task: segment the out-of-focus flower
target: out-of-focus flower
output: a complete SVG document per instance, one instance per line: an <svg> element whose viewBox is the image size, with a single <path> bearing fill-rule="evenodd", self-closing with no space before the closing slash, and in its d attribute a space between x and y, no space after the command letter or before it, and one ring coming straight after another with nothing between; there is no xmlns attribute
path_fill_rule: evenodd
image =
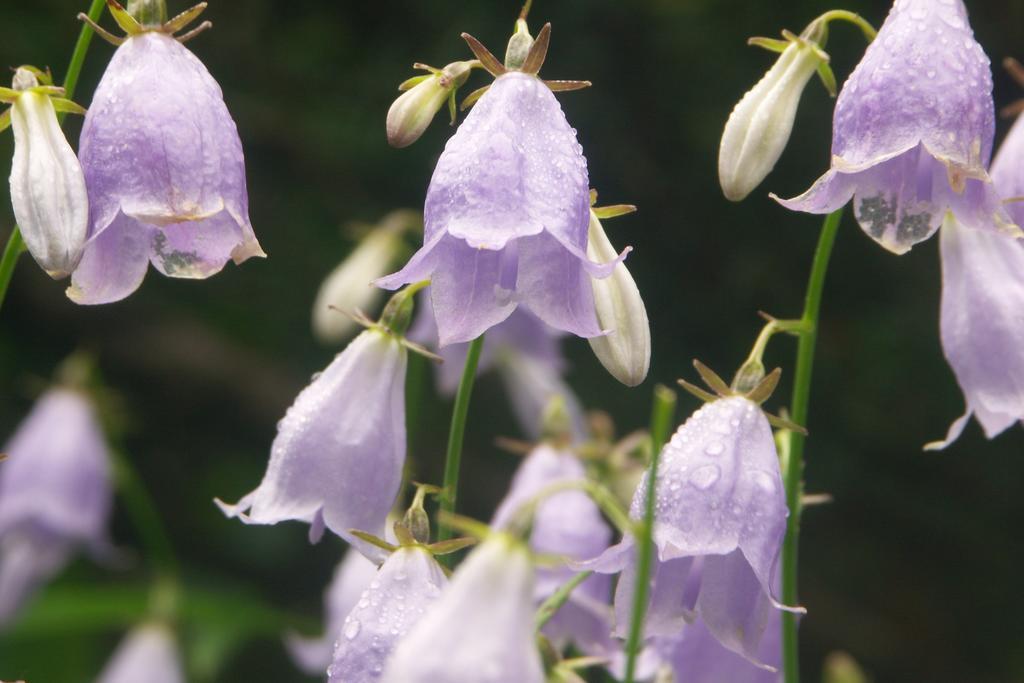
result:
<svg viewBox="0 0 1024 683"><path fill-rule="evenodd" d="M885 248L902 254L934 233L950 212L962 227L1020 235L1020 229L1010 219L986 171L992 148L995 122L990 63L974 38L962 0L901 0L895 3L880 31L840 93L834 115L831 169L800 197L780 202L789 209L828 214L854 198L855 215L862 228Z"/></svg>
<svg viewBox="0 0 1024 683"><path fill-rule="evenodd" d="M242 498L236 506L217 501L224 513L250 524L274 524L288 519L309 523L311 540L318 540L325 527L350 542L360 542L349 533L352 528L383 537L386 519L399 490L406 449L404 389L408 354L399 336L377 326L362 332L336 359L303 390L279 424L266 475L257 489Z"/></svg>
<svg viewBox="0 0 1024 683"><path fill-rule="evenodd" d="M328 675L330 683L373 683L380 680L385 663L394 648L438 598L448 581L442 569L427 548L417 545L400 547L389 556L345 619L339 633Z"/></svg>
<svg viewBox="0 0 1024 683"><path fill-rule="evenodd" d="M426 198L424 245L401 271L377 281L380 286L393 289L405 284L431 278L431 300L443 345L470 341L504 320L521 304L552 327L589 338L601 333L594 306L590 276L608 277L616 263L594 264L586 257L589 191L586 163L574 133L549 87L532 73L510 70L496 79L449 141L435 169Z"/></svg>
<svg viewBox="0 0 1024 683"><path fill-rule="evenodd" d="M718 167L720 183L725 197L732 201L742 201L757 187L772 170L789 141L800 99L809 80L829 58L822 50L820 44L827 30L824 22L814 22L799 36L786 33L787 44L774 64L754 87L746 93L733 110L725 126L720 145Z"/></svg>
<svg viewBox="0 0 1024 683"><path fill-rule="evenodd" d="M598 322L607 334L588 339L589 344L602 365L618 380L627 386L637 386L645 380L649 369L651 352L650 329L646 309L637 286L624 263L618 263L610 276L604 279L594 279L592 283ZM588 236L588 257L597 263L616 262L616 253L596 213L591 209Z"/></svg>
<svg viewBox="0 0 1024 683"><path fill-rule="evenodd" d="M98 552L109 547L106 527L111 507L111 476L108 450L91 404L85 396L73 390L55 389L44 394L4 448L9 458L0 464L0 625L8 621L38 586L46 582L63 568L76 548L85 545Z"/></svg>
<svg viewBox="0 0 1024 683"><path fill-rule="evenodd" d="M123 640L97 679L98 683L185 683L185 677L177 645L173 634L168 627L162 624L152 623L137 627Z"/></svg>
<svg viewBox="0 0 1024 683"><path fill-rule="evenodd" d="M580 441L587 435L584 414L577 397L562 378L566 364L559 347L561 334L524 309L517 309L505 320L492 328L485 338L477 368L478 375L496 368L507 389L514 413L523 431L531 438L541 437L544 411L555 397L563 400L574 440ZM467 342L440 347L438 351L444 362L434 367L438 390L447 397L455 394L459 383L468 350ZM437 324L430 306L422 304L409 335L410 340L433 348L438 342Z"/></svg>
<svg viewBox="0 0 1024 683"><path fill-rule="evenodd" d="M651 575L653 584L644 632L652 636L678 636L685 622L699 618L724 647L757 663L760 643L773 607L782 608L772 596L773 574L782 543L788 513L771 426L758 405L741 395L713 401L699 409L683 424L662 451L657 483L654 537L657 553ZM601 572L623 571L616 592L617 627L621 636L630 622L635 582L635 540L628 536L590 565ZM643 517L649 473L640 481L629 512L635 520ZM693 572L696 560L702 563L702 573Z"/></svg>
<svg viewBox="0 0 1024 683"><path fill-rule="evenodd" d="M15 144L10 179L11 198L15 216L28 250L40 266L54 279L64 278L74 270L81 258L87 234L89 207L84 176L79 161L64 135L57 118L57 110L84 113L83 109L63 98L52 96L63 94L62 89L40 84L39 76L48 81L48 76L30 67L20 67L15 72L12 90L0 89L0 101L12 103L12 107L0 119L0 129L4 128L2 118L8 118L14 134Z"/></svg>
<svg viewBox="0 0 1024 683"><path fill-rule="evenodd" d="M321 675L330 666L335 643L340 633L346 617L356 605L364 591L376 575L378 567L356 550L349 550L336 569L331 582L327 589L324 600L325 608L325 631L323 636L318 638L307 638L294 633L287 634L285 640L286 646L292 658L301 669L311 675Z"/></svg>
<svg viewBox="0 0 1024 683"><path fill-rule="evenodd" d="M596 504L581 490L565 490L546 497L534 510L530 527L529 546L537 553L564 557L573 560L585 560L601 554L610 544L612 533ZM561 482L584 481L587 477L583 464L571 451L558 449L543 442L529 454L517 470L509 491L496 510L490 526L495 529L509 529L516 521L516 514L527 512L524 506L548 488ZM582 651L589 654L591 648L603 643L610 631L611 615L608 606L611 595L610 576L594 574L574 590L569 601L545 625L544 632L559 649L574 641ZM557 589L573 577L575 571L565 564L538 569L534 596L537 606L555 593Z"/></svg>
<svg viewBox="0 0 1024 683"><path fill-rule="evenodd" d="M357 324L347 313L358 311L371 314L383 298L383 292L372 285L372 281L388 273L404 250L402 235L412 224L419 223L421 219L418 213L407 210L399 210L390 213L366 235L354 250L330 273L321 286L314 303L312 317L314 334L323 342L332 343L341 341L357 328Z"/></svg>
<svg viewBox="0 0 1024 683"><path fill-rule="evenodd" d="M249 221L244 159L238 132L224 102L222 91L203 64L171 34L183 27L176 19L159 26L141 26L120 10L111 11L129 34L115 53L97 88L82 131L79 150L90 202L90 232L83 259L73 274L67 296L80 305L107 303L125 298L139 287L150 264L169 277L203 279L220 271L229 259L238 264L253 256L264 256Z"/></svg>
<svg viewBox="0 0 1024 683"><path fill-rule="evenodd" d="M388 683L477 683L482 680L497 683L542 683L544 674L534 634L534 571L528 549L520 541L500 532L490 537L471 553L459 567L437 601L399 643L386 665L381 680Z"/></svg>
<svg viewBox="0 0 1024 683"><path fill-rule="evenodd" d="M441 70L421 64L414 65L431 73L412 78L402 83L398 88L405 91L392 105L389 109L386 122L387 138L390 145L397 148L401 148L411 145L421 136L445 102L450 102L453 114L455 92L466 82L475 62L462 61L449 64Z"/></svg>

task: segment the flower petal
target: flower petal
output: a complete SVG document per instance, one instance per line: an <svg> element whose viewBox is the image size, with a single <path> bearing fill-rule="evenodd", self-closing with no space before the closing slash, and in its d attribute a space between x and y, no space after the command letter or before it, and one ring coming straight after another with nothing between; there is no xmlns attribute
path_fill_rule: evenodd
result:
<svg viewBox="0 0 1024 683"><path fill-rule="evenodd" d="M130 295L141 285L148 267L151 248L155 228L150 228L123 214L119 213L102 233L93 237L86 245L82 260L72 275L71 285L67 290L67 296L77 304L101 304L119 301Z"/></svg>

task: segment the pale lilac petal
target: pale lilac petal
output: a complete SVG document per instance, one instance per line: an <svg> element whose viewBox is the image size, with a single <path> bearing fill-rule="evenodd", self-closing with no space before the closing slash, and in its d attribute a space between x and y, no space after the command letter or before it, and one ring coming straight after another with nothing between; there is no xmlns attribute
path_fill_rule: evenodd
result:
<svg viewBox="0 0 1024 683"><path fill-rule="evenodd" d="M62 571L72 556L73 546L70 542L37 529L27 529L20 532L4 534L0 541L0 627L10 624L21 609L39 589Z"/></svg>
<svg viewBox="0 0 1024 683"><path fill-rule="evenodd" d="M77 304L100 304L116 302L130 295L141 285L148 267L154 234L157 229L145 225L119 212L106 229L90 240L80 263L72 275L71 285L67 290L67 296Z"/></svg>
<svg viewBox="0 0 1024 683"><path fill-rule="evenodd" d="M1005 207L1012 220L1019 225L1024 225L1024 195L1024 117L1018 116L997 151L991 166L990 172L993 183L1002 197L1008 201Z"/></svg>
<svg viewBox="0 0 1024 683"><path fill-rule="evenodd" d="M519 249L519 278L516 291L521 301L539 318L551 326L582 337L592 337L603 333L597 320L590 277L584 268L581 259L565 250L559 242L550 235L542 234L522 240Z"/></svg>
<svg viewBox="0 0 1024 683"><path fill-rule="evenodd" d="M1024 418L1024 243L1006 236L962 227L954 220L947 220L943 227L940 241L943 272L943 285L941 311L941 337L945 354L965 395L968 411L976 416L990 439ZM960 434L954 429L949 436L954 438Z"/></svg>
<svg viewBox="0 0 1024 683"><path fill-rule="evenodd" d="M155 231L150 259L154 267L166 276L193 279L204 279L219 272L230 259L239 264L251 256L263 255L261 251L254 251L255 239L251 227L241 223L225 210L205 219L171 224Z"/></svg>
<svg viewBox="0 0 1024 683"><path fill-rule="evenodd" d="M293 660L300 669L311 675L321 675L331 664L334 646L346 617L353 609L364 591L377 573L378 567L357 551L349 550L337 567L325 594L325 629L322 637L305 637L291 631L285 635L285 644Z"/></svg>
<svg viewBox="0 0 1024 683"><path fill-rule="evenodd" d="M754 665L747 659L725 648L702 622L698 621L685 627L681 635L674 638L657 638L655 648L670 666L677 680L686 683L779 683L782 679L782 673ZM773 669L781 670L781 613L775 612L770 615L768 625L760 644L757 659Z"/></svg>
<svg viewBox="0 0 1024 683"><path fill-rule="evenodd" d="M497 533L477 547L457 569L438 600L400 642L386 666L381 680L385 683L478 683L483 680L495 683L541 683L545 680L534 632L534 576L528 551L515 540Z"/></svg>
<svg viewBox="0 0 1024 683"><path fill-rule="evenodd" d="M149 624L137 628L124 639L97 679L97 683L139 683L143 680L147 683L185 683L185 677L178 649L173 635L168 627L158 624Z"/></svg>
<svg viewBox="0 0 1024 683"><path fill-rule="evenodd" d="M686 557L664 561L654 558L649 578L650 586L646 611L644 631L647 636L673 636L679 633L685 624L694 620L700 574L694 571L694 558ZM628 634L632 618L636 585L636 562L632 561L623 571L616 588L615 601L615 635L624 639Z"/></svg>
<svg viewBox="0 0 1024 683"><path fill-rule="evenodd" d="M260 486L235 506L220 504L226 515L240 517L245 523L272 524L288 519L312 523L319 512L327 529L350 541L352 528L383 537L386 518L400 487L406 447L404 392L407 358L405 350L392 336L370 329L356 338L299 396L280 423L266 474Z"/></svg>
<svg viewBox="0 0 1024 683"><path fill-rule="evenodd" d="M448 580L439 564L427 550L416 547L401 547L386 560L345 619L338 633L337 641L328 675L330 683L374 683L380 679L384 665L394 648L439 597Z"/></svg>
<svg viewBox="0 0 1024 683"><path fill-rule="evenodd" d="M704 559L697 610L701 620L722 646L760 666L765 666L758 659L761 640L773 611L770 598L745 557L738 550L726 555L708 555Z"/></svg>

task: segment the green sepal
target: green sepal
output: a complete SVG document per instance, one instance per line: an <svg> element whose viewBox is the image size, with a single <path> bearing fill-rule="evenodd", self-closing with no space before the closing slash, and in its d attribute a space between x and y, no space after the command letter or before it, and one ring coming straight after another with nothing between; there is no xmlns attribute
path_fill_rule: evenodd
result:
<svg viewBox="0 0 1024 683"><path fill-rule="evenodd" d="M807 429L785 418L767 413L764 413L770 425L776 428L790 431L798 433L804 436L808 435Z"/></svg>
<svg viewBox="0 0 1024 683"><path fill-rule="evenodd" d="M456 89L453 88L449 94L448 99L448 106L450 117L450 126L455 126L457 119Z"/></svg>
<svg viewBox="0 0 1024 683"><path fill-rule="evenodd" d="M205 10L208 6L207 2L202 2L182 12L163 24L162 31L172 35L182 30L197 19Z"/></svg>
<svg viewBox="0 0 1024 683"><path fill-rule="evenodd" d="M450 554L471 546L477 543L478 539L470 537L460 537L430 544L425 547L435 556L441 556Z"/></svg>
<svg viewBox="0 0 1024 683"><path fill-rule="evenodd" d="M130 36L135 36L144 32L142 25L116 0L106 0L108 9L116 22L124 32Z"/></svg>
<svg viewBox="0 0 1024 683"><path fill-rule="evenodd" d="M544 83L552 92L564 92L584 89L592 86L592 82L587 80L545 80Z"/></svg>
<svg viewBox="0 0 1024 683"><path fill-rule="evenodd" d="M398 91L406 91L411 89L420 83L435 76L431 74L421 75L412 77L401 83L398 87Z"/></svg>
<svg viewBox="0 0 1024 683"><path fill-rule="evenodd" d="M487 91L490 87L490 85L479 88L467 95L460 106L460 111L464 111L475 104Z"/></svg>
<svg viewBox="0 0 1024 683"><path fill-rule="evenodd" d="M698 360L694 359L693 363L694 367L700 375L705 384L721 397L725 397L729 396L733 393L728 385L719 375Z"/></svg>
<svg viewBox="0 0 1024 683"><path fill-rule="evenodd" d="M495 77L502 75L507 71L503 64L479 41L474 37L467 33L462 33L461 36L467 43L473 53L480 62L482 67Z"/></svg>
<svg viewBox="0 0 1024 683"><path fill-rule="evenodd" d="M398 549L398 547L383 540L369 533L354 529L350 529L349 532L354 536L374 546L382 549L390 553Z"/></svg>
<svg viewBox="0 0 1024 683"><path fill-rule="evenodd" d="M746 398L759 405L765 402L774 392L780 379L782 372L781 368L777 368L760 380L757 385L746 394Z"/></svg>
<svg viewBox="0 0 1024 683"><path fill-rule="evenodd" d="M542 67L546 58L550 42L551 24L547 23L540 31L530 47L529 51L520 69L525 73L536 75Z"/></svg>
<svg viewBox="0 0 1024 683"><path fill-rule="evenodd" d="M708 403L718 400L720 397L713 394L683 379L680 379L676 382L686 391L703 402Z"/></svg>
<svg viewBox="0 0 1024 683"><path fill-rule="evenodd" d="M762 48L775 53L783 53L789 46L792 41L775 39L766 37L750 37L747 42L748 45Z"/></svg>
<svg viewBox="0 0 1024 683"><path fill-rule="evenodd" d="M4 87L0 87L0 102L11 104L17 101L21 93L13 89Z"/></svg>
<svg viewBox="0 0 1024 683"><path fill-rule="evenodd" d="M87 113L87 109L69 99L58 97L52 97L51 102L57 112L69 113L79 115L84 115Z"/></svg>
<svg viewBox="0 0 1024 683"><path fill-rule="evenodd" d="M63 87L50 85L40 85L28 89L28 91L45 95L51 97L61 97L67 93Z"/></svg>
<svg viewBox="0 0 1024 683"><path fill-rule="evenodd" d="M831 98L836 98L838 89L837 86L836 78L830 64L826 61L820 61L817 67L817 73L823 85L828 92Z"/></svg>
<svg viewBox="0 0 1024 683"><path fill-rule="evenodd" d="M605 220L633 213L638 210L635 205L623 204L619 204L600 207L593 208L594 214L600 219Z"/></svg>

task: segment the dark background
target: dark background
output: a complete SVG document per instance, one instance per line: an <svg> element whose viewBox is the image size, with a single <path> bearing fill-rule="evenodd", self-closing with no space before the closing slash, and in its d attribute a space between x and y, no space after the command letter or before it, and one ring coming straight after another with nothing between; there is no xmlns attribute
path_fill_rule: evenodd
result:
<svg viewBox="0 0 1024 683"><path fill-rule="evenodd" d="M254 600L317 624L321 593L341 550L332 539L310 548L303 524L248 528L223 518L210 501L217 495L233 501L259 483L278 420L297 393L336 351L316 344L310 333L310 304L322 278L352 246L339 227L352 220L373 221L395 207L421 207L430 172L451 130L439 119L413 148L394 151L384 143L384 115L415 60L439 66L470 56L458 33L468 30L501 55L518 9L516 2L309 2L214 0L207 14L216 28L189 44L222 85L247 152L252 222L268 255L199 283L165 279L151 271L139 292L120 304L79 309L24 256L0 317L0 433L9 434L61 359L80 347L95 351L107 382L121 397L126 428L122 443L151 489L170 530L190 584ZM845 648L879 681L1024 681L1024 595L1019 579L1024 558L1023 433L1016 426L990 444L975 423L946 453L922 453L922 443L942 436L964 405L953 375L944 362L937 333L940 280L936 239L898 258L875 246L848 217L841 230L825 296L810 421L807 473L809 491L832 493L835 503L807 511L801 540L803 675L817 681L825 653ZM828 164L832 102L815 80L808 87L787 152L769 180L741 205L727 203L717 187L716 162L720 131L733 105L773 62L771 54L745 46L746 37L799 29L831 6L820 1L644 0L635 2L538 0L531 26L550 20L555 30L544 77L592 79L593 89L558 96L589 160L591 182L606 203L635 202L641 212L607 224L612 241L636 247L628 262L648 305L655 345L650 380L631 391L611 380L581 340L567 341L572 383L588 407L612 411L622 432L644 425L652 385L691 376L694 356L727 375L742 361L759 327L757 310L797 317L820 219L787 212L766 197L769 189L787 197L803 191ZM0 636L0 674L39 683L91 680L120 636L118 620L60 619ZM62 80L85 0L4 1L0 9L0 65L50 65ZM517 434L496 378L482 380L472 408L462 489L464 512L486 518L504 491L517 460L491 446L495 434ZM276 636L277 617L255 614L264 634L231 650L219 681L299 681ZM975 33L993 61L1024 54L1024 1L968 2ZM449 404L432 400L422 406L425 428L411 447L420 480L439 481ZM144 565L116 573L80 559L42 601L51 606L83 585L134 586L146 580ZM841 83L864 48L858 29L836 23L828 48ZM97 39L89 53L77 99L86 105L113 48ZM852 0L844 5L880 25L889 4L881 0ZM795 344L780 337L765 360L791 371ZM996 106L1015 100L1022 92L996 68ZM139 543L120 509L114 535L126 547ZM217 649L199 626L185 633L186 640ZM12 136L0 135L0 158L10 159ZM0 236L5 239L13 218L1 210ZM786 385L767 407L780 408L789 389ZM210 621L239 616L217 608ZM462 95L486 81L477 73ZM680 416L696 405L683 395Z"/></svg>

